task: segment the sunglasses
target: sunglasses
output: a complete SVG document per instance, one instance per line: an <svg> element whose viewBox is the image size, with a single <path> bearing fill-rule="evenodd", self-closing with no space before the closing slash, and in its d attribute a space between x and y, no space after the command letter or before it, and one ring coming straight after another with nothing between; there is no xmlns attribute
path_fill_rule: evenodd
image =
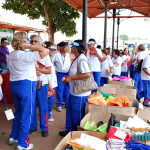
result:
<svg viewBox="0 0 150 150"><path fill-rule="evenodd" d="M40 41L34 40L29 41L32 43L35 42L33 43L38 43Z"/></svg>

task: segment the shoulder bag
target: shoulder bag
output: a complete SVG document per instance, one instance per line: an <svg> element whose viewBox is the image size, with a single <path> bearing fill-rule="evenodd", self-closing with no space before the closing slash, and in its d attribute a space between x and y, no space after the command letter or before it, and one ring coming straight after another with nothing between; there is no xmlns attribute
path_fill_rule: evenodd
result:
<svg viewBox="0 0 150 150"><path fill-rule="evenodd" d="M80 80L74 80L74 92L77 93L82 93L94 90L98 88L97 84L94 80L93 74L91 73L90 77L86 79ZM82 59L77 65L77 75L80 74L80 67L81 61L86 61L88 65L88 62L86 60Z"/></svg>

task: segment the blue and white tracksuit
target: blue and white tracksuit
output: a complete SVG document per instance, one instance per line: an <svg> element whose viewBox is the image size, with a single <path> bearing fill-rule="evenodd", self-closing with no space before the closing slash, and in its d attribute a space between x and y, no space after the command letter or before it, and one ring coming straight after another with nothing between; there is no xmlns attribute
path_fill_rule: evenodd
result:
<svg viewBox="0 0 150 150"><path fill-rule="evenodd" d="M40 60L41 60L41 57L38 51L34 52L30 51L31 52L27 52L23 50L13 50L8 57L7 65L10 72L10 85L11 93L15 107L15 111L14 115L15 117L13 120L12 131L10 135L10 138L15 138L13 139L18 140L17 145L27 148L29 145L29 133L31 117L32 107L32 99L34 94L35 96L34 84L32 84L32 79L36 79L36 74L35 63Z"/></svg>
<svg viewBox="0 0 150 150"><path fill-rule="evenodd" d="M91 93L91 91L82 93L78 93L78 94L74 92L74 82L73 80L69 83L70 87L70 95L69 100L67 104L66 117L66 131L67 133L71 131L75 131L77 130L77 126L80 125L80 121L81 121L85 114L85 108L88 97ZM80 72L82 73L86 73L90 72L90 69L88 65L87 60L86 56L82 54L75 58L75 59L70 68L70 72L69 75L72 76L77 74L77 64L81 61L80 66ZM82 61L80 60L85 60L87 61Z"/></svg>

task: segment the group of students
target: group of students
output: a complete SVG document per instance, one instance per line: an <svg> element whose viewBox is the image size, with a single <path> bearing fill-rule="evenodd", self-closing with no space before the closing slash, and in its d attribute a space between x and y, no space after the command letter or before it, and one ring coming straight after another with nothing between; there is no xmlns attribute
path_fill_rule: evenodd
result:
<svg viewBox="0 0 150 150"><path fill-rule="evenodd" d="M55 93L56 90L56 110L61 113L63 103L66 103L66 130L59 132L60 136L64 136L71 131L77 130L77 127L85 114L85 107L88 97L92 92L96 92L96 90L79 93L75 93L74 88L75 80L83 80L89 78L92 72L95 81L99 87L108 84L109 76L118 77L121 75L126 75L128 68L127 62L134 63L139 63L142 58L144 60L142 65L143 69L142 72L143 88L141 88L142 81L139 81L140 77L140 73L135 73L135 85L138 89L139 99L143 96L145 97L144 105L149 105L149 98L145 98L150 96L148 90L150 83L148 79L150 80L148 69L150 67L148 62L150 57L149 55L144 59L144 55L141 51L136 55L134 50L130 60L126 48L124 52L115 49L112 60L109 49L103 49L95 48L96 43L95 39L89 39L88 44L88 48L85 48L84 42L81 40L77 40L69 45L65 42L60 42L57 46L51 42L45 42L44 45L40 35L32 35L29 45L27 41L27 34L24 32L17 32L14 37L11 43L14 50L8 57L7 63L10 74L10 84L11 92L15 107L15 117L13 121L12 130L9 140L9 144L13 144L17 141L17 150L28 149L32 149L34 144L29 144L29 135L33 132L37 131L37 115L36 110L38 105L40 118L40 127L42 131L42 137L48 137L48 121L54 121L51 115ZM138 51L142 49L144 45L138 47ZM69 47L71 47L71 56L69 53ZM147 96L145 96L145 89L147 89ZM71 61L72 55L74 59ZM146 75L146 81L144 80Z"/></svg>

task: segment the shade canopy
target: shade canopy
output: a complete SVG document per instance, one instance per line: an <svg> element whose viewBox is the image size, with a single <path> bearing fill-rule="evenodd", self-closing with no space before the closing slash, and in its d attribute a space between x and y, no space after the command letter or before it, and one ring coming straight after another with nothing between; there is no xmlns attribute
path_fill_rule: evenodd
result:
<svg viewBox="0 0 150 150"><path fill-rule="evenodd" d="M30 32L28 31L41 32L46 32L46 30L36 29L38 28L33 28L25 26L15 25L9 23L3 22L0 21L0 29L9 29L17 31L23 31Z"/></svg>
<svg viewBox="0 0 150 150"><path fill-rule="evenodd" d="M149 17L150 15L150 0L88 0L88 17L91 18L99 18L99 15L104 13L105 11L105 2L108 2L108 8L109 10L114 8L119 9L128 9L140 14L139 18L140 17ZM82 12L83 4L83 0L63 0L67 3L73 7L77 10L81 12ZM126 16L121 16L124 17L128 17ZM132 17L131 15L130 17Z"/></svg>

